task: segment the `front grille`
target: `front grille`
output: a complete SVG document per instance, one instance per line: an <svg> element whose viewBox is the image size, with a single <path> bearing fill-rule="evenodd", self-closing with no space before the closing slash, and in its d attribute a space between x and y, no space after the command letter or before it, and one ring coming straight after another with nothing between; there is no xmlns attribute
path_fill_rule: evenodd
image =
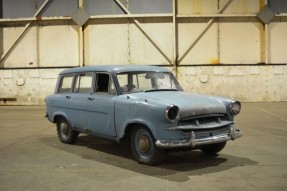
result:
<svg viewBox="0 0 287 191"><path fill-rule="evenodd" d="M223 134L228 134L229 132L229 126L225 126L216 128L208 129L183 129L181 130L183 134L190 134L192 130L195 134L195 137L198 138L208 137L211 136L215 136Z"/></svg>
<svg viewBox="0 0 287 191"><path fill-rule="evenodd" d="M202 137L211 136L222 134L225 134L229 132L229 125L233 123L233 121L228 120L228 116L219 114L215 114L211 115L208 115L191 117L180 120L179 125L180 126L185 128L181 128L182 133L186 134L190 134L192 130L194 132L196 136Z"/></svg>
<svg viewBox="0 0 287 191"><path fill-rule="evenodd" d="M209 126L217 124L219 124L223 121L228 121L228 116L224 115L217 114L219 115L213 114L215 115L211 115L197 116L185 118L180 120L179 123L180 126L192 125L197 126Z"/></svg>

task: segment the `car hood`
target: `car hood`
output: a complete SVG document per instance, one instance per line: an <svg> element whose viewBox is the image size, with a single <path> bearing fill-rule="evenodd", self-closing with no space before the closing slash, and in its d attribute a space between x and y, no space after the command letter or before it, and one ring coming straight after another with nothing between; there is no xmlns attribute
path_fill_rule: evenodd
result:
<svg viewBox="0 0 287 191"><path fill-rule="evenodd" d="M138 98L141 98L145 99L149 102L155 101L167 105L174 105L178 106L180 110L181 118L189 117L193 116L209 114L225 114L226 112L226 107L225 105L219 97L210 96L190 93L175 91L159 91L157 92L145 92L139 93L137 94Z"/></svg>

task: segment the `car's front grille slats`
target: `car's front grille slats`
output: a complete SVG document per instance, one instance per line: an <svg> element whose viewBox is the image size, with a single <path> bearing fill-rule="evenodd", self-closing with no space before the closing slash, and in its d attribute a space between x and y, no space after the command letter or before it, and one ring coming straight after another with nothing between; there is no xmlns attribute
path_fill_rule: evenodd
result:
<svg viewBox="0 0 287 191"><path fill-rule="evenodd" d="M233 124L235 122L228 120L228 116L222 115L213 115L215 114L208 116L200 116L192 117L180 120L179 125L181 128L182 133L187 134L188 134L192 131L198 136L204 136L215 135L223 133L228 133L229 127L229 125Z"/></svg>

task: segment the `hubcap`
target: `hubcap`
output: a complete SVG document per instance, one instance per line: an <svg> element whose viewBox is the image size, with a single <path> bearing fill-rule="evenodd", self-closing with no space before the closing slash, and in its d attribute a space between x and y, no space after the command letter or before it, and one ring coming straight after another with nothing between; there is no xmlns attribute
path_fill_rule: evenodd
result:
<svg viewBox="0 0 287 191"><path fill-rule="evenodd" d="M150 149L150 144L148 138L144 136L140 136L139 141L138 147L139 147L140 152L147 153Z"/></svg>
<svg viewBox="0 0 287 191"><path fill-rule="evenodd" d="M63 122L63 124L62 122L60 126L61 128L61 133L63 137L67 137L69 132L69 129L67 124Z"/></svg>

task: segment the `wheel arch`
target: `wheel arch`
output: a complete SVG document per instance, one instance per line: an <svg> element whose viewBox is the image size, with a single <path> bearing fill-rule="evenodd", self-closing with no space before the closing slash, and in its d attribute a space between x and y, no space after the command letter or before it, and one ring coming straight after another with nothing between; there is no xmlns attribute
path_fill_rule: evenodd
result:
<svg viewBox="0 0 287 191"><path fill-rule="evenodd" d="M155 136L154 132L150 126L142 122L132 122L128 124L125 127L123 135L119 138L119 142L123 142L127 140L129 140L129 139L131 135L131 133L134 128L139 128L141 127L146 129L151 133L154 138Z"/></svg>
<svg viewBox="0 0 287 191"><path fill-rule="evenodd" d="M70 124L70 121L65 113L61 112L58 112L54 114L52 119L53 123L57 123L57 120L61 117L65 118Z"/></svg>

